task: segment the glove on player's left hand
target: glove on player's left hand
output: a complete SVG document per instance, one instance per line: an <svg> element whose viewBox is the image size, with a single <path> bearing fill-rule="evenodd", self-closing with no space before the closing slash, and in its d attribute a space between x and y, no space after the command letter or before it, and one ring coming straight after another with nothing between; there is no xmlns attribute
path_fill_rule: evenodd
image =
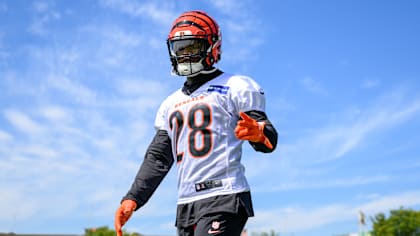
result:
<svg viewBox="0 0 420 236"><path fill-rule="evenodd" d="M270 149L274 149L271 143L267 137L265 136L263 132L265 124L264 122L258 122L250 117L246 114L244 112L240 112L240 116L242 119L237 122L237 125L235 129L235 133L236 137L242 140L248 140L252 142L261 143L262 143L267 147Z"/></svg>
<svg viewBox="0 0 420 236"><path fill-rule="evenodd" d="M135 201L127 199L122 202L120 206L117 210L115 214L115 219L114 224L117 235L117 236L121 236L123 235L122 231L122 227L129 219L136 208L137 207L137 203Z"/></svg>

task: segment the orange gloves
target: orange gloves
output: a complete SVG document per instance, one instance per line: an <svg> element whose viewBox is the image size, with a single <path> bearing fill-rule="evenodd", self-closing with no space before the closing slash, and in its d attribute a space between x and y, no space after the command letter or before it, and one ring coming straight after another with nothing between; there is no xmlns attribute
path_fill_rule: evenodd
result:
<svg viewBox="0 0 420 236"><path fill-rule="evenodd" d="M121 236L123 235L122 231L122 227L129 219L136 208L137 207L137 203L135 201L131 200L128 199L123 201L120 206L117 210L115 214L115 219L114 224L117 235L117 236Z"/></svg>
<svg viewBox="0 0 420 236"><path fill-rule="evenodd" d="M240 112L240 116L242 119L237 122L237 125L235 129L235 133L236 137L242 140L248 140L252 142L261 143L262 143L267 147L270 149L274 149L271 143L267 137L265 136L263 132L265 124L264 122L258 122L250 117L246 114L244 112Z"/></svg>

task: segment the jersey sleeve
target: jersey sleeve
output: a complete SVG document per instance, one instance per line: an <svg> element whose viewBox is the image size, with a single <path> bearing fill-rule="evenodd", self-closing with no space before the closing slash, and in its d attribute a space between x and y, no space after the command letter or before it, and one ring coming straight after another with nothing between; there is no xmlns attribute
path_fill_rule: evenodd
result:
<svg viewBox="0 0 420 236"><path fill-rule="evenodd" d="M233 76L231 80L232 84L231 96L234 106L235 111L239 116L239 112L242 111L244 112L253 110L258 111L265 112L265 98L263 89L252 79L250 77L242 76Z"/></svg>
<svg viewBox="0 0 420 236"><path fill-rule="evenodd" d="M234 76L232 82L235 86L232 86L231 96L233 101L235 113L239 116L239 112L242 111L246 113L251 117L259 122L265 122L265 127L263 132L270 141L274 148L272 149L267 148L264 144L260 143L249 142L254 149L254 150L266 153L272 152L276 148L277 142L277 132L265 113L265 95L263 89L252 79L248 77L242 76Z"/></svg>
<svg viewBox="0 0 420 236"><path fill-rule="evenodd" d="M167 103L168 97L167 99L163 101L159 108L155 118L154 126L156 130L166 130L167 132L167 122L165 122L167 119L166 115L167 113L167 107L168 107Z"/></svg>

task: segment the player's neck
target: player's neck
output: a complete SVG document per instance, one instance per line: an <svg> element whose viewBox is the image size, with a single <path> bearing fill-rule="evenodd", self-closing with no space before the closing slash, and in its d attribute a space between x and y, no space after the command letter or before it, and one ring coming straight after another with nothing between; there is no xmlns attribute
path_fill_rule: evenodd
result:
<svg viewBox="0 0 420 236"><path fill-rule="evenodd" d="M187 81L190 80L196 80L196 79L204 76L207 75L211 74L217 71L218 70L220 69L213 67L207 70L203 70L197 73L187 77Z"/></svg>
<svg viewBox="0 0 420 236"><path fill-rule="evenodd" d="M217 77L223 73L222 71L216 68L211 69L213 70L204 71L192 77L187 77L187 79L183 86L182 90L185 94L189 95L195 91L197 89L207 82Z"/></svg>

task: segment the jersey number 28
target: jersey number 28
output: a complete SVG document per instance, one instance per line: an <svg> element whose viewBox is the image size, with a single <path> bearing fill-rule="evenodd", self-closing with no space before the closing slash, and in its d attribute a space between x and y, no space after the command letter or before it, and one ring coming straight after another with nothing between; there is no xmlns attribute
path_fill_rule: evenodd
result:
<svg viewBox="0 0 420 236"><path fill-rule="evenodd" d="M186 136L187 140L188 150L192 157L198 158L205 157L212 149L212 145L213 145L211 136L212 132L209 128L211 124L211 111L210 107L204 104L197 104L188 111L186 115L186 125L184 122L184 116L182 112L178 110L172 113L169 118L169 124L171 131L175 131L175 139L177 155L177 162L182 161L184 154L182 150L180 151L178 145L181 132L187 132ZM198 139L201 138L201 143ZM183 126L188 125L185 127Z"/></svg>

